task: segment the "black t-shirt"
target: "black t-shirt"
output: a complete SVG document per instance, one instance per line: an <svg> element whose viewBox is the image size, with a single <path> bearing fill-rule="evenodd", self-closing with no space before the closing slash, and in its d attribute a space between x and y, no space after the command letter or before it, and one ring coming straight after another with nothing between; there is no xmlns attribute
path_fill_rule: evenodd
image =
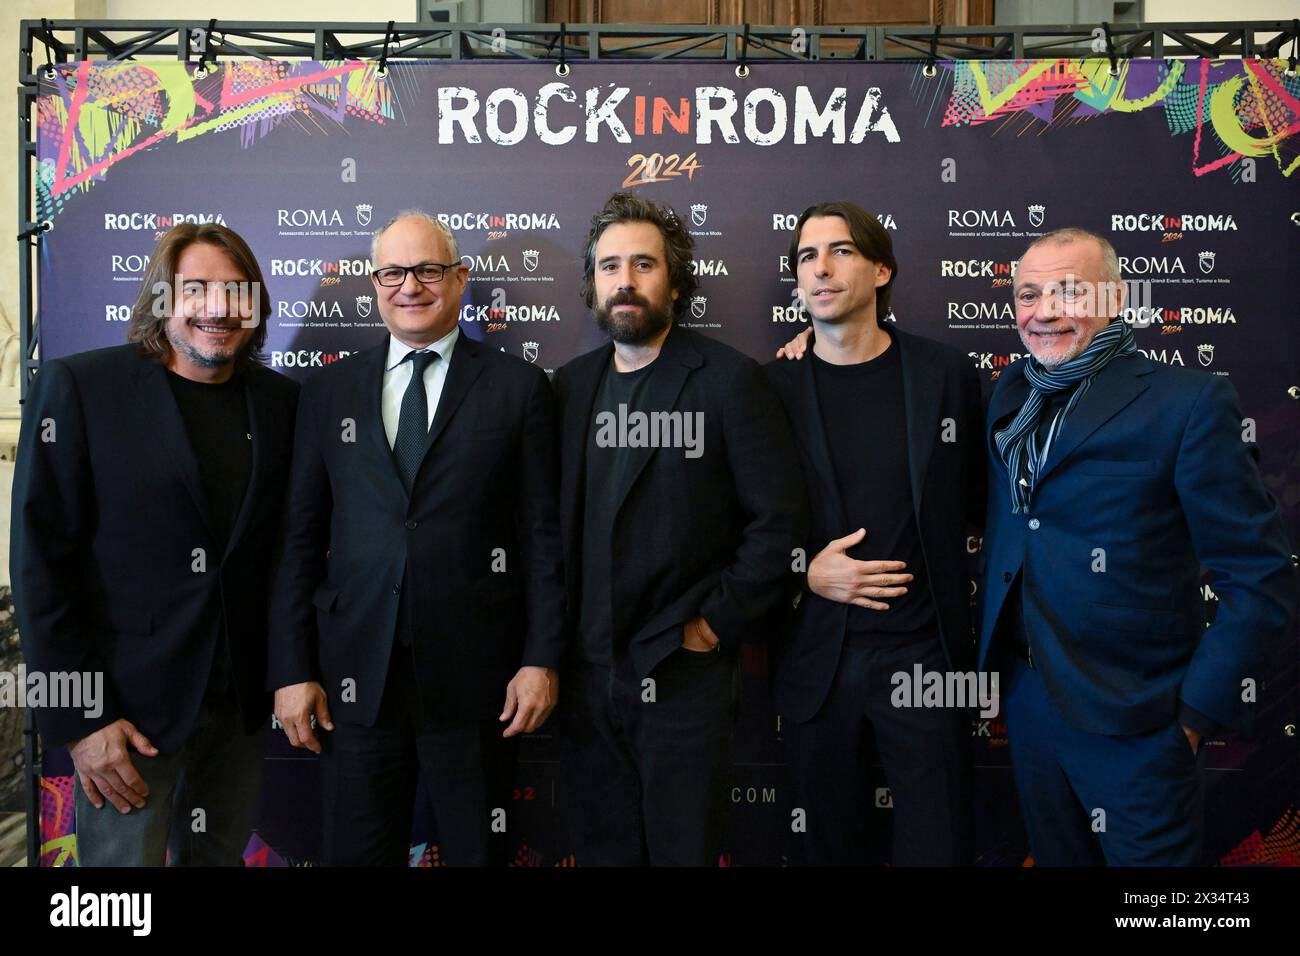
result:
<svg viewBox="0 0 1300 956"><path fill-rule="evenodd" d="M618 502L617 496L631 464L632 449L602 440L618 434L617 427L601 429L601 422L610 422L601 414L612 415L615 426L620 419L620 405L625 406L625 414L644 410L644 396L655 362L631 372L618 372L611 363L604 375L593 405L587 440L584 504L579 629L579 655L584 661L610 666L613 660L611 593L612 585L610 545Z"/></svg>
<svg viewBox="0 0 1300 956"><path fill-rule="evenodd" d="M212 384L193 381L168 371L167 378L182 418L198 466L214 540L221 553L207 555L207 573L217 573L247 490L252 464L251 436L242 376L236 375L224 383ZM223 619L218 629L219 637L209 681L209 692L225 691L229 684L229 656L226 646L225 623Z"/></svg>
<svg viewBox="0 0 1300 956"><path fill-rule="evenodd" d="M893 643L914 640L937 628L937 616L930 592L915 515L911 488L902 368L897 345L891 342L890 348L869 362L837 366L812 355L817 394L835 473L848 525L835 536L840 537L865 527L866 537L846 553L856 560L901 560L908 564L904 572L914 576L905 595L883 599L890 607L884 611L851 605L848 609L849 640L870 643Z"/></svg>
<svg viewBox="0 0 1300 956"><path fill-rule="evenodd" d="M251 437L242 376L234 376L224 383L214 384L192 381L169 371L168 378L198 465L214 536L224 552L243 501L251 471Z"/></svg>

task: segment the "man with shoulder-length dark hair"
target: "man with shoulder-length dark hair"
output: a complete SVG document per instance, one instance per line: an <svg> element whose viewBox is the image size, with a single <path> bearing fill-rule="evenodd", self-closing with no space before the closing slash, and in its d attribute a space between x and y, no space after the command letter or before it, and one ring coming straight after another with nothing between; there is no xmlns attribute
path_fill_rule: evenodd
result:
<svg viewBox="0 0 1300 956"><path fill-rule="evenodd" d="M785 417L756 363L730 348L676 324L694 290L691 237L672 210L629 193L614 194L594 217L586 245L583 297L611 342L570 362L554 375L561 420L561 520L568 601L566 686L562 694L562 758L579 865L713 865L723 847L737 694L737 656L743 642L761 639L764 619L778 604L794 550L802 543L806 522L805 494Z"/></svg>
<svg viewBox="0 0 1300 956"><path fill-rule="evenodd" d="M875 217L852 202L814 204L799 217L790 241L789 263L816 336L803 362L777 360L766 367L792 421L814 509L807 572L799 576L800 601L774 655L773 682L800 806L807 812L803 855L809 864L866 864L874 859L869 839L872 752L878 756L892 793L894 865L954 865L971 862L970 715L977 701L965 695L920 706L920 682L935 674L949 687L970 687L976 676L965 543L969 526L982 526L985 476L980 388L970 361L956 350L885 322L898 269L890 237ZM801 356L805 341L795 341L784 350Z"/></svg>
<svg viewBox="0 0 1300 956"><path fill-rule="evenodd" d="M127 344L44 361L26 399L13 492L11 565L17 621L29 675L66 675L65 685L94 688L80 700L50 700L34 714L45 747L67 746L75 766L78 861L81 865L162 865L167 854L173 863L240 865L256 805L269 697L265 690L267 606L270 566L288 474L297 385L259 364L271 304L257 262L243 238L220 224L181 224L160 239L132 311Z"/></svg>

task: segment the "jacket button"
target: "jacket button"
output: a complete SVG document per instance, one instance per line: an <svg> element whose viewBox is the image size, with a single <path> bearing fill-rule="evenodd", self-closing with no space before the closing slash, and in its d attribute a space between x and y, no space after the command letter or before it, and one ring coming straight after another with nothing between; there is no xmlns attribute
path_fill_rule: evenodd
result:
<svg viewBox="0 0 1300 956"><path fill-rule="evenodd" d="M401 586L399 582L399 584L394 585L392 590L394 594L399 594L401 590Z"/></svg>
<svg viewBox="0 0 1300 956"><path fill-rule="evenodd" d="M1013 576L1012 572L1008 571L1004 571L1002 576L1004 583L1009 583L1013 580Z"/></svg>
<svg viewBox="0 0 1300 956"><path fill-rule="evenodd" d="M1028 526L1030 530L1038 530L1040 526L1040 522L1038 518L1031 518L1028 522Z"/></svg>
<svg viewBox="0 0 1300 956"><path fill-rule="evenodd" d="M414 520L407 520L405 523L405 527L408 529L413 530L418 527L418 522Z"/></svg>

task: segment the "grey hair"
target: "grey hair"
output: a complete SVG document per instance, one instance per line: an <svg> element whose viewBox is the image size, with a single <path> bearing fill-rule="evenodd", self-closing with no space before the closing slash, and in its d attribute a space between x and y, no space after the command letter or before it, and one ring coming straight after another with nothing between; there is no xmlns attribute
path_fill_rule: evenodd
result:
<svg viewBox="0 0 1300 956"><path fill-rule="evenodd" d="M1077 227L1067 227L1051 231L1034 240L1026 249L1022 257L1037 246L1049 243L1056 245L1065 244L1070 242L1090 240L1096 243L1102 252L1103 264L1102 281L1120 283L1122 279L1117 253L1109 241L1099 234Z"/></svg>
<svg viewBox="0 0 1300 956"><path fill-rule="evenodd" d="M407 219L420 219L432 226L446 241L454 261L460 261L459 243L455 235L445 223L434 216L420 209L410 208L399 212L373 234L370 249L370 258L372 265L377 266L377 255L380 239L387 230L398 222Z"/></svg>

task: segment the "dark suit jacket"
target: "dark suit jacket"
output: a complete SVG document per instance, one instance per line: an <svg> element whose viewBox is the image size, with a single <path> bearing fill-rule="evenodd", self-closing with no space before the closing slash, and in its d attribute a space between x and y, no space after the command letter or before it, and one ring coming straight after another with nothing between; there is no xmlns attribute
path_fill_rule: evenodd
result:
<svg viewBox="0 0 1300 956"><path fill-rule="evenodd" d="M507 684L522 665L556 667L561 657L563 589L556 507L555 425L552 394L542 370L473 340L462 330L456 344L412 494L408 495L385 435L381 411L381 390L389 340L321 370L304 383L297 423L284 552L272 607L271 687L319 679L327 692L333 719L371 726L376 719L403 598L413 626L413 647L421 696L431 717L447 721L488 720L501 713Z"/></svg>
<svg viewBox="0 0 1300 956"><path fill-rule="evenodd" d="M913 507L942 639L951 669L972 670L975 650L966 541L969 527L982 528L985 493L984 432L980 384L969 359L946 345L890 328L902 366ZM825 599L809 591L806 573L797 575L796 606L773 656L775 702L782 715L797 722L812 719L824 703L837 669L847 625L849 605ZM832 540L854 532L845 515L819 406L812 360L808 357L801 361L778 359L765 367L791 419L813 507L811 533L804 543L808 564ZM952 441L943 440L950 425ZM870 483L870 473L859 478Z"/></svg>
<svg viewBox="0 0 1300 956"><path fill-rule="evenodd" d="M11 566L18 626L29 671L104 671L105 709L97 718L85 718L80 708L40 709L35 716L46 746L62 745L126 717L163 752L179 749L190 733L206 687L224 611L233 676L247 732L263 723L271 710L265 691L266 615L271 561L288 473L297 384L256 364L245 372L245 395L252 434L252 469L242 507L223 555L214 542L198 466L162 365L139 354L135 346L118 346L43 362L26 400L13 494ZM195 549L203 549L204 571L196 571ZM53 428L53 441L43 441L46 424Z"/></svg>
<svg viewBox="0 0 1300 956"><path fill-rule="evenodd" d="M723 651L734 655L743 641L765 639L766 618L779 602L794 550L805 538L807 519L806 497L786 420L757 363L728 346L674 324L664 342L644 397L646 410L703 413L704 447L699 458L688 459L680 448L639 448L623 489L608 554L581 554L587 445L593 405L605 369L612 365L612 342L575 359L556 372L554 382L561 415L562 447L561 511L568 597L568 632L576 646L582 560L611 561L614 648L625 651L641 678L683 642L682 625L700 613L718 636Z"/></svg>
<svg viewBox="0 0 1300 956"><path fill-rule="evenodd" d="M993 444L993 434L1019 411L1029 391L1022 360L1004 370L989 406L989 505L981 565L985 581L980 662L986 666L999 615L1017 571L1022 574L1022 606L1035 664L1055 705L1070 723L1092 734L1137 734L1177 720L1181 702L1222 725L1249 731L1252 705L1242 702L1244 678L1261 681L1268 646L1286 633L1296 602L1295 579L1277 505L1260 481L1255 444L1242 441L1242 417L1234 389L1226 378L1164 365L1133 355L1116 358L1101 370L1064 425L1045 462L1029 514L1011 513L1006 467ZM1219 602L1213 626L1205 628L1199 581L1202 565L1210 570Z"/></svg>

